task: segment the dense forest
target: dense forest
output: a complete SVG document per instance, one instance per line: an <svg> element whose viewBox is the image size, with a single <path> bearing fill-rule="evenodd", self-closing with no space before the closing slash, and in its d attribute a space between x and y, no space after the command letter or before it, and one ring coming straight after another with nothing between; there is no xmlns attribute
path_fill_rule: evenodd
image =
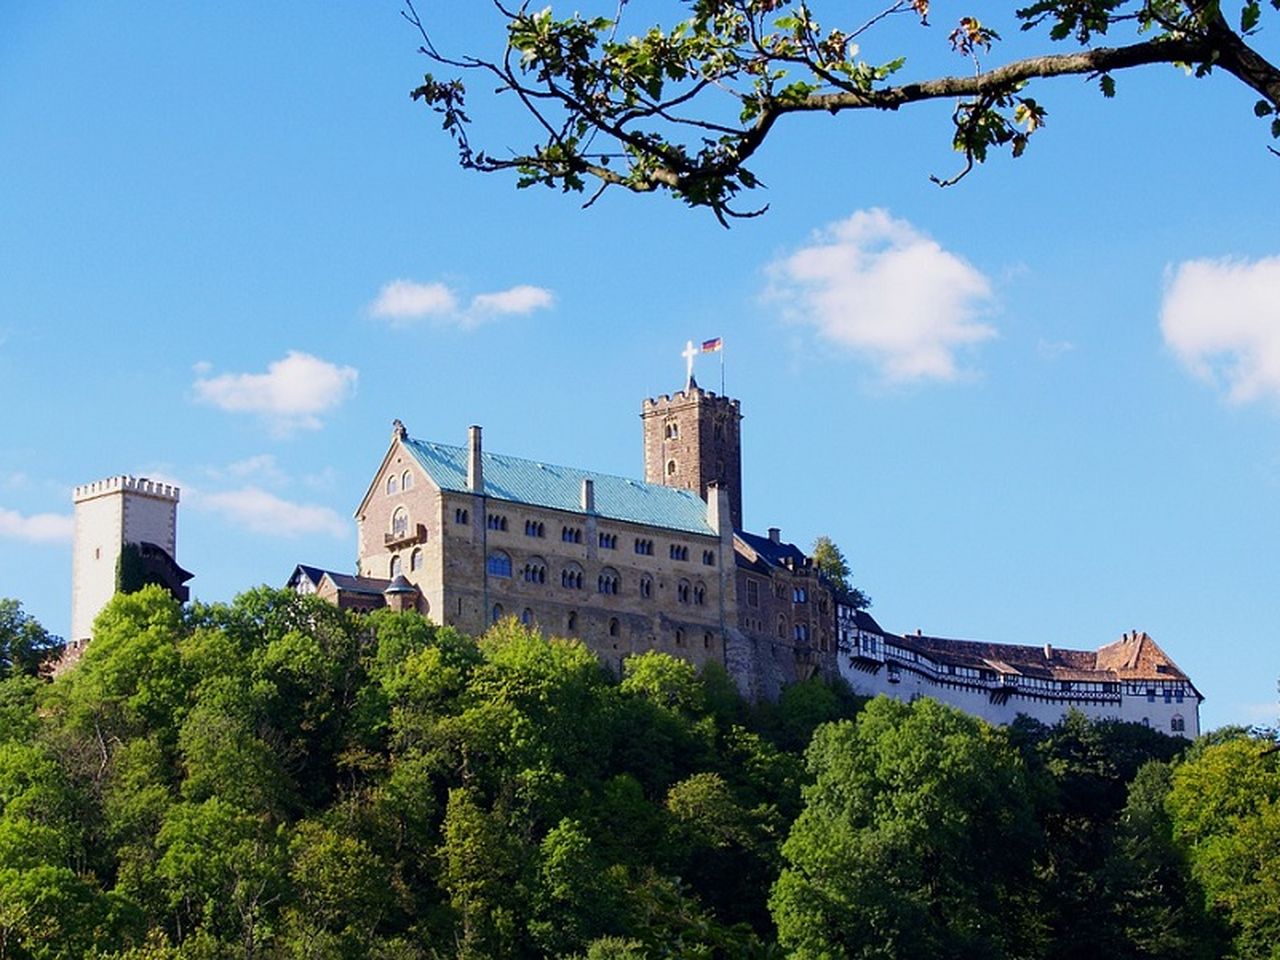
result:
<svg viewBox="0 0 1280 960"><path fill-rule="evenodd" d="M654 653L630 658L620 679L609 674L580 642L546 638L507 621L477 641L409 614L349 615L314 599L262 588L223 605L181 607L154 587L111 602L82 661L52 683L32 676L30 655L0 658L0 958L591 958L1011 958L1280 957L1280 772L1270 738L1234 729L1188 744L1134 725L1090 722L1077 714L1052 727L1024 721L998 729L933 702L858 701L844 689L816 681L790 687L779 703L754 707L739 698L726 674Z"/></svg>

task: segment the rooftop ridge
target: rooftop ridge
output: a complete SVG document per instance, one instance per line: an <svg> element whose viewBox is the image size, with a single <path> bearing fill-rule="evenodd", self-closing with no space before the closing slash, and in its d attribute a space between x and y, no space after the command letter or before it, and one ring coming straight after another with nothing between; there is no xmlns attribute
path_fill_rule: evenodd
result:
<svg viewBox="0 0 1280 960"><path fill-rule="evenodd" d="M694 491L653 483L646 480L582 468L551 463L547 461L509 454L495 453L484 449L481 454L482 458L509 461L528 465L533 469L561 471L567 474L575 474L596 479L612 480L638 487L663 491L663 495L676 494L700 505L706 503ZM410 437L405 442L412 445L423 445L461 454L466 454L469 450L463 446L419 439Z"/></svg>

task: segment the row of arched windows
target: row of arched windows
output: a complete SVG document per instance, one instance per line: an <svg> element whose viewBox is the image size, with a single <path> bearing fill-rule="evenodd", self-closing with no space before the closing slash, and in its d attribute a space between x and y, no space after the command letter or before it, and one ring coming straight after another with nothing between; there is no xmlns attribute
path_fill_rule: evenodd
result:
<svg viewBox="0 0 1280 960"><path fill-rule="evenodd" d="M422 548L416 548L411 552L409 560L410 571L416 572L422 569L424 562L424 554ZM389 563L389 578L394 579L403 573L403 562L401 556L397 554L392 556Z"/></svg>
<svg viewBox="0 0 1280 960"><path fill-rule="evenodd" d="M531 520L526 520L525 525L525 535L530 537L541 538L545 538L545 526L543 522Z"/></svg>
<svg viewBox="0 0 1280 960"><path fill-rule="evenodd" d="M403 490L408 490L412 488L413 484L413 477L411 471L406 470L398 476L394 473L388 476L386 480L385 487L387 495L393 495Z"/></svg>
<svg viewBox="0 0 1280 960"><path fill-rule="evenodd" d="M562 529L562 542L578 544L582 543L582 529L565 525Z"/></svg>

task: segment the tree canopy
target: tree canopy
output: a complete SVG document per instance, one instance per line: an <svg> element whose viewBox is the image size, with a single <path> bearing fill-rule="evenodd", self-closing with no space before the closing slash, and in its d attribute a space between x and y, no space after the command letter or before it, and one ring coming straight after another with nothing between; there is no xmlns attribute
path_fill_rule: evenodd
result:
<svg viewBox="0 0 1280 960"><path fill-rule="evenodd" d="M224 605L180 607L161 587L113 598L80 662L50 682L19 674L0 679L0 960L321 960L370 957L385 960L619 960L943 956L1045 960L1227 956L1270 960L1280 923L1275 877L1279 783L1270 743L1240 732L1187 745L1135 724L1092 722L1075 713L1053 727L1029 721L998 729L930 700L862 702L817 679L788 688L775 705L742 702L724 671L653 652L631 657L615 677L578 641L545 637L509 619L475 640L410 613L349 614L312 597L261 588Z"/></svg>
<svg viewBox="0 0 1280 960"><path fill-rule="evenodd" d="M889 0L856 15L843 5L817 0L691 0L669 5L671 16L653 23L649 5L593 5L600 12L559 16L551 9L493 1L507 31L502 54L454 53L436 46L431 23L407 0L405 16L422 33L422 53L447 75L428 74L411 95L440 115L466 169L517 172L520 186L540 184L570 192L592 191L588 204L607 188L667 193L692 206L709 208L720 221L763 213L763 208L736 206L740 194L762 186L748 164L785 119L798 114L896 110L933 99L953 102L951 141L964 160L959 173L935 181L952 184L999 147L1020 156L1048 114L1031 90L1032 82L1071 75L1096 81L1103 96L1112 97L1122 72L1155 64L1183 66L1198 77L1228 75L1258 95L1254 113L1269 122L1272 137L1280 136L1280 70L1257 47L1264 20L1273 23L1279 0L1029 0L1023 7L974 10L934 27L931 0ZM510 149L511 131L474 137L466 74L518 102L532 122L522 145ZM1029 53L1001 35L1017 28L1039 48ZM953 54L964 67L953 73L943 67L938 54ZM913 37L895 24L906 19L918 26ZM1002 60L1003 43L1019 52ZM502 154L480 141L501 142Z"/></svg>

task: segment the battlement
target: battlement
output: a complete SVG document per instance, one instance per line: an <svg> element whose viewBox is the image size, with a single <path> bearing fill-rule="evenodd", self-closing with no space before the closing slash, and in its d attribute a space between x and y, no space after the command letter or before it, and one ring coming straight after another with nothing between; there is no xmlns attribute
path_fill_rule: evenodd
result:
<svg viewBox="0 0 1280 960"><path fill-rule="evenodd" d="M177 503L180 497L180 489L176 486L155 481L142 477L119 475L90 483L76 486L73 493L73 502L77 503L105 495L125 492L138 494Z"/></svg>
<svg viewBox="0 0 1280 960"><path fill-rule="evenodd" d="M662 394L655 398L648 398L643 401L643 407L645 411L654 410L674 404L699 400L710 401L729 406L736 410L740 409L740 400L719 395L713 391L706 391L694 384L691 389L678 391L673 394Z"/></svg>

